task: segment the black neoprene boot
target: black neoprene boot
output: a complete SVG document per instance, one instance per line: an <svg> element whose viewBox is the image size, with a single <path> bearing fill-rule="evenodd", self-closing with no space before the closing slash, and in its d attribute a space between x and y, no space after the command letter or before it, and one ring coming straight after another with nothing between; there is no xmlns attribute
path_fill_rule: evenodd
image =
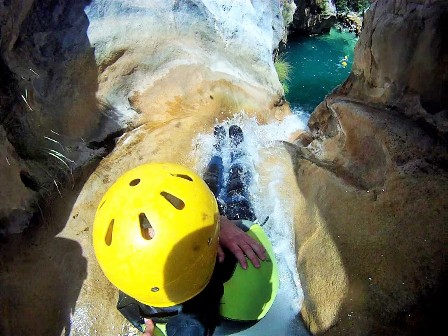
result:
<svg viewBox="0 0 448 336"><path fill-rule="evenodd" d="M237 147L243 142L244 138L243 132L242 130L239 126L235 125L231 125L229 128L229 136L231 144L232 149L233 149Z"/></svg>

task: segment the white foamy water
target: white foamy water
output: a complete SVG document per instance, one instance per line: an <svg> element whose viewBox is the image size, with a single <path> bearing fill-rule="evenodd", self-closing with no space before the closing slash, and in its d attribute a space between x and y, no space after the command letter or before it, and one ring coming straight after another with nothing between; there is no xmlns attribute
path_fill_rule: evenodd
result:
<svg viewBox="0 0 448 336"><path fill-rule="evenodd" d="M265 187L260 186L257 168L264 163L259 156L260 151L272 147L276 141L287 140L292 133L306 129L306 117L299 114L288 117L282 121L260 126L254 118L249 118L242 113L222 123L227 132L230 125L235 124L242 128L245 138L243 144L246 154L243 160L247 167L251 169L252 179L249 189L258 220L263 226L272 243L279 267L280 286L278 294L268 314L261 321L246 330L234 331L228 326L219 328L214 335L242 335L247 336L274 335L278 336L287 335L309 335L298 319L303 295L297 271L294 244L293 217L291 212L292 206L284 201L285 197L280 197L280 188L284 173L281 166L276 167L274 162L267 170L270 183ZM214 137L211 130L210 134L201 134L193 141L194 155L198 158L197 167L198 172L203 173L213 153ZM225 170L229 169L230 161L229 145L227 142L222 154Z"/></svg>

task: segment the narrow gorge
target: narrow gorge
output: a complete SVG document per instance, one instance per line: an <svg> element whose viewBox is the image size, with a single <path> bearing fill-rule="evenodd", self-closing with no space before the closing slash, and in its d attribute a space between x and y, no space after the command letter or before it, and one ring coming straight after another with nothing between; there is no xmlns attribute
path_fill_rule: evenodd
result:
<svg viewBox="0 0 448 336"><path fill-rule="evenodd" d="M0 335L138 335L116 310L117 291L102 274L93 252L91 233L95 211L104 192L122 173L145 162L164 161L183 164L200 172L204 167L215 123L239 122L247 133L257 185L253 189L258 215L266 224L285 272L283 304L271 313L283 329L264 330L290 335L424 335L441 331L447 282L448 164L447 139L448 125L448 52L446 39L448 3L442 0L375 0L364 14L350 74L346 80L331 91L314 110L306 124L291 109L274 65L275 57L293 29L305 34L323 33L338 20L331 1L241 1L201 0L147 1L70 0L54 1L0 1L1 40L0 76L0 179L2 183L0 213L0 274Z"/></svg>

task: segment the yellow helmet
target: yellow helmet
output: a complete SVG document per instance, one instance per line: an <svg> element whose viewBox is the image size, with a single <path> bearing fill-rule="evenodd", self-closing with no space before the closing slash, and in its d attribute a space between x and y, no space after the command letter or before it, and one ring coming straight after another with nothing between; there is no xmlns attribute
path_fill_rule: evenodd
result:
<svg viewBox="0 0 448 336"><path fill-rule="evenodd" d="M166 307L181 303L195 296L206 286L212 274L216 260L219 230L218 221L219 215L215 197L202 179L191 170L179 165L167 163L150 163L135 168L122 175L106 192L97 209L93 227L93 244L96 257L106 277L119 289L128 295L145 304L158 307Z"/></svg>

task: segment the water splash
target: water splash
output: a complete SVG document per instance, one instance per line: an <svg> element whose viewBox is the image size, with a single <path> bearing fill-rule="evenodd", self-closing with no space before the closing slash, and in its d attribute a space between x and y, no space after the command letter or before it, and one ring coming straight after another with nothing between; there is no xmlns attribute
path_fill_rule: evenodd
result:
<svg viewBox="0 0 448 336"><path fill-rule="evenodd" d="M264 228L272 243L279 267L280 286L278 294L270 311L262 320L253 326L242 331L230 334L247 336L264 335L267 331L272 335L309 335L297 317L300 311L303 295L297 271L294 239L292 205L286 203L280 193L284 173L280 164L276 165L274 159L267 171L269 183L262 189L257 168L265 164L264 159L260 156L260 152L274 146L277 141L286 141L290 136L298 131L306 129L306 122L308 115L297 110L295 115L290 116L281 121L260 125L255 118L240 113L221 123L228 133L229 126L235 124L242 128L245 138L242 144L247 154L242 158L244 164L250 169L252 180L248 187L259 223L264 223ZM201 175L204 171L213 153L214 136L211 131L209 134L201 134L193 141L194 155L198 158L196 168ZM227 142L223 147L222 154L225 172L230 166L230 147ZM228 335L230 330L217 329L216 335Z"/></svg>
<svg viewBox="0 0 448 336"><path fill-rule="evenodd" d="M337 11L336 6L333 0L329 0L327 3L329 8L328 9L329 12L336 14Z"/></svg>

